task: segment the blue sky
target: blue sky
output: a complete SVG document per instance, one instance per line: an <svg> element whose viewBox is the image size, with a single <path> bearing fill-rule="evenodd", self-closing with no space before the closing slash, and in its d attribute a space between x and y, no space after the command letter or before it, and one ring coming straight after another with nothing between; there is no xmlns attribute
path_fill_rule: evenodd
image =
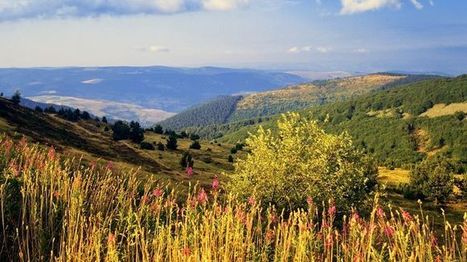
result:
<svg viewBox="0 0 467 262"><path fill-rule="evenodd" d="M463 0L80 0L0 0L0 67L76 66L134 65L205 66L249 67L266 69L369 72L391 70L430 72L467 73L467 1Z"/></svg>

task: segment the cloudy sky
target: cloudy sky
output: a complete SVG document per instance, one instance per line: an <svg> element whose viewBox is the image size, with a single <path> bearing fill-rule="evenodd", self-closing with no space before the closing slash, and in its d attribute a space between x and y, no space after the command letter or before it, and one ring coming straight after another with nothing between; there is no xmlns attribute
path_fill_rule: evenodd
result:
<svg viewBox="0 0 467 262"><path fill-rule="evenodd" d="M327 71L341 70L366 72L388 70L442 72L455 74L467 72L467 1L463 0L79 0L0 0L0 67L77 66L128 65L218 66Z"/></svg>

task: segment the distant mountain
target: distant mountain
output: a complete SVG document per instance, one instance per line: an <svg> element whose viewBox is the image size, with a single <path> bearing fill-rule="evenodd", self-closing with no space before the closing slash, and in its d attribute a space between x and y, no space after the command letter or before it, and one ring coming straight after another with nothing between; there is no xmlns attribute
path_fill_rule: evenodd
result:
<svg viewBox="0 0 467 262"><path fill-rule="evenodd" d="M190 127L201 127L207 124L223 124L231 122L235 122L247 119L266 117L288 111L295 111L312 106L325 104L330 102L343 100L352 97L378 90L388 89L400 85L437 77L438 76L414 75L407 75L388 73L380 73L361 76L356 76L327 80L314 81L309 83L289 86L284 88L274 90L242 95L242 97L230 97L232 98L221 97L215 100L184 111L164 121L160 122L165 128L180 130ZM220 111L218 107L224 104L230 109ZM218 117L220 112L222 112L222 117ZM237 104L231 105L232 101Z"/></svg>
<svg viewBox="0 0 467 262"><path fill-rule="evenodd" d="M264 91L283 86L306 82L304 78L291 74L278 72L243 69L236 69L209 67L195 68L176 68L156 66L152 67L107 67L85 68L58 68L0 69L0 91L8 95L19 89L24 97L33 97L39 101L44 101L40 96L71 97L90 100L105 101L136 105L146 109L156 109L168 112L179 112L192 106L202 103L219 96Z"/></svg>

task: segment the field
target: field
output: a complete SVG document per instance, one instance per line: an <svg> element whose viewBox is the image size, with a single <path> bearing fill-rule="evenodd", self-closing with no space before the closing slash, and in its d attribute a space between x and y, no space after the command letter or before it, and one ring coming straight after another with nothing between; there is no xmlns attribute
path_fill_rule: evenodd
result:
<svg viewBox="0 0 467 262"><path fill-rule="evenodd" d="M117 170L111 165L87 165L64 158L52 150L29 144L24 140L16 143L6 137L0 140L0 164L2 171L0 176L1 232L2 247L0 254L3 258L20 261L41 260L70 261L290 261L465 261L467 257L467 218L457 225L444 221L443 235L438 235L433 229L430 216L425 217L425 212L418 215L396 207L388 207L375 199L374 208L369 217L362 218L357 212L343 218L333 205L322 209L309 198L307 210L301 210L284 215L271 208L262 208L260 203L251 198L245 203L236 201L232 196L222 196L223 182L207 191L196 188L184 199L177 198L175 193L152 181L140 182L136 174Z"/></svg>

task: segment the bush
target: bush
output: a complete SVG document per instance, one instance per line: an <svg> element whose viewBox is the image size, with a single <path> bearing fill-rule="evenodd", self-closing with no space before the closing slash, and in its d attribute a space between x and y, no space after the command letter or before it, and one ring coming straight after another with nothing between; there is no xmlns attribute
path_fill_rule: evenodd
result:
<svg viewBox="0 0 467 262"><path fill-rule="evenodd" d="M131 121L130 126L129 138L135 143L141 143L144 139L144 128L143 130L138 122Z"/></svg>
<svg viewBox="0 0 467 262"><path fill-rule="evenodd" d="M180 161L180 164L182 168L194 167L194 162L193 158L189 152L184 152Z"/></svg>
<svg viewBox="0 0 467 262"><path fill-rule="evenodd" d="M197 141L193 141L191 145L190 144L190 149L194 149L198 150L201 149L201 146L199 142Z"/></svg>
<svg viewBox="0 0 467 262"><path fill-rule="evenodd" d="M162 142L158 142L157 145L157 149L160 151L164 151L165 149L165 147L163 143Z"/></svg>
<svg viewBox="0 0 467 262"><path fill-rule="evenodd" d="M21 101L21 93L17 90L13 95L11 98L11 100L14 104L18 105Z"/></svg>
<svg viewBox="0 0 467 262"><path fill-rule="evenodd" d="M229 155L228 158L228 162L233 163L234 161L234 159L232 155Z"/></svg>
<svg viewBox="0 0 467 262"><path fill-rule="evenodd" d="M161 125L156 125L153 130L155 131L153 132L157 134L161 134L165 133L163 131L163 129Z"/></svg>
<svg viewBox="0 0 467 262"><path fill-rule="evenodd" d="M155 150L155 148L153 144L146 142L141 142L140 145L141 149L148 150Z"/></svg>
<svg viewBox="0 0 467 262"><path fill-rule="evenodd" d="M410 185L418 195L422 195L432 200L437 204L446 202L446 201L453 192L454 181L453 168L451 164L443 157L437 157L435 158L428 158L417 165L411 170L410 179Z"/></svg>
<svg viewBox="0 0 467 262"><path fill-rule="evenodd" d="M238 150L236 149L238 148L235 147L231 148L230 153L232 154L236 154Z"/></svg>
<svg viewBox="0 0 467 262"><path fill-rule="evenodd" d="M127 123L124 122L119 120L120 121L116 121L114 125L112 127L113 134L113 138L115 141L124 140L129 138L130 130L130 128Z"/></svg>
<svg viewBox="0 0 467 262"><path fill-rule="evenodd" d="M42 113L43 111L43 109L41 107L37 106L35 108L36 113L37 112Z"/></svg>
<svg viewBox="0 0 467 262"><path fill-rule="evenodd" d="M245 160L237 160L230 184L231 192L243 198L247 198L253 195L266 205L273 204L279 208L289 210L307 207L307 198L312 198L315 203L323 203L331 199L338 209L342 211L349 211L352 207L362 209L367 206L376 186L377 166L364 155L353 147L351 139L346 133L338 136L327 134L319 128L316 122L303 119L296 113L287 113L278 122L278 134L274 135L271 130L264 130L261 126L256 134L249 137L246 142L251 151Z"/></svg>
<svg viewBox="0 0 467 262"><path fill-rule="evenodd" d="M190 137L191 140L199 140L200 138L200 136L196 134L191 134Z"/></svg>
<svg viewBox="0 0 467 262"><path fill-rule="evenodd" d="M173 134L170 134L168 139L167 140L166 148L172 150L176 150L178 146L177 143L177 138L176 134L172 133Z"/></svg>

